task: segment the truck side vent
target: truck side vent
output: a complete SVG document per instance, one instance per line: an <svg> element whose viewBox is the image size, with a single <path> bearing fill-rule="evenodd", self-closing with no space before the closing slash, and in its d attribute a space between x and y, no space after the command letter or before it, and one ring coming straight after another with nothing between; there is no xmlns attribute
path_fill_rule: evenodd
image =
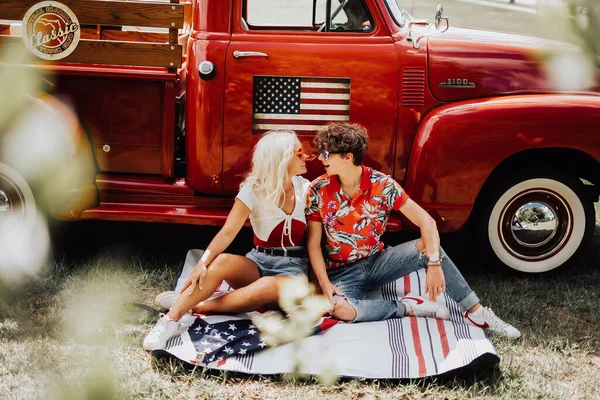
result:
<svg viewBox="0 0 600 400"><path fill-rule="evenodd" d="M402 74L402 106L419 107L424 106L425 88L426 77L424 69L420 68L404 68Z"/></svg>

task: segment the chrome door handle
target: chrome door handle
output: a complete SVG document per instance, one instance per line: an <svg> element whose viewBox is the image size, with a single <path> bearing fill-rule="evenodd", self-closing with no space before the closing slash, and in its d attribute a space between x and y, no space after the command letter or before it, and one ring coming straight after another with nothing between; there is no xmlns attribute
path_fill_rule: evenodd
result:
<svg viewBox="0 0 600 400"><path fill-rule="evenodd" d="M234 50L233 55L234 59L238 59L246 57L263 57L268 58L268 54L260 52L248 51L242 51Z"/></svg>

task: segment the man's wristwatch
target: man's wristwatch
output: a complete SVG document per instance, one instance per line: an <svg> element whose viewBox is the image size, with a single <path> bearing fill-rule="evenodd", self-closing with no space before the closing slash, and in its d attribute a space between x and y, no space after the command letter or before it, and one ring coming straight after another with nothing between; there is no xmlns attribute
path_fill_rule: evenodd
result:
<svg viewBox="0 0 600 400"><path fill-rule="evenodd" d="M440 254L430 254L432 255L427 255L427 260L428 264L440 264L441 262L439 255Z"/></svg>

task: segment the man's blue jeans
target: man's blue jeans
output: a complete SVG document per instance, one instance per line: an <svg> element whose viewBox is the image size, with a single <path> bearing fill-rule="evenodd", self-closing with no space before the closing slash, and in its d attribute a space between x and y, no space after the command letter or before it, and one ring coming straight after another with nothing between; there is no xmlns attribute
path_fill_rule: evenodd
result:
<svg viewBox="0 0 600 400"><path fill-rule="evenodd" d="M353 322L376 321L387 319L393 317L402 317L406 314L404 305L399 300L365 300L366 294L387 284L427 266L427 258L416 249L417 239L384 250L378 254L357 261L349 265L328 271L329 279L345 296L334 296L338 299L345 298L356 308L357 316ZM479 303L479 299L469 286L455 265L441 248L442 268L446 284L446 292L465 311Z"/></svg>

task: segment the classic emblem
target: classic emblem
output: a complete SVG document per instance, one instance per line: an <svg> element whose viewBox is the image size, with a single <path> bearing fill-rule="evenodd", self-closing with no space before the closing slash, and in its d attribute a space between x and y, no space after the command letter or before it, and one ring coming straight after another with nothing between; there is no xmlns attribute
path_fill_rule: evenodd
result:
<svg viewBox="0 0 600 400"><path fill-rule="evenodd" d="M23 20L23 39L27 47L32 53L41 58L47 60L59 60L64 58L71 54L77 46L80 38L80 25L74 13L66 6L58 2L52 1L44 1L36 4L27 11Z"/></svg>
<svg viewBox="0 0 600 400"><path fill-rule="evenodd" d="M439 84L440 89L441 88L475 88L476 86L475 84L471 82L470 83L468 79L458 79L448 78L446 82L443 82Z"/></svg>

